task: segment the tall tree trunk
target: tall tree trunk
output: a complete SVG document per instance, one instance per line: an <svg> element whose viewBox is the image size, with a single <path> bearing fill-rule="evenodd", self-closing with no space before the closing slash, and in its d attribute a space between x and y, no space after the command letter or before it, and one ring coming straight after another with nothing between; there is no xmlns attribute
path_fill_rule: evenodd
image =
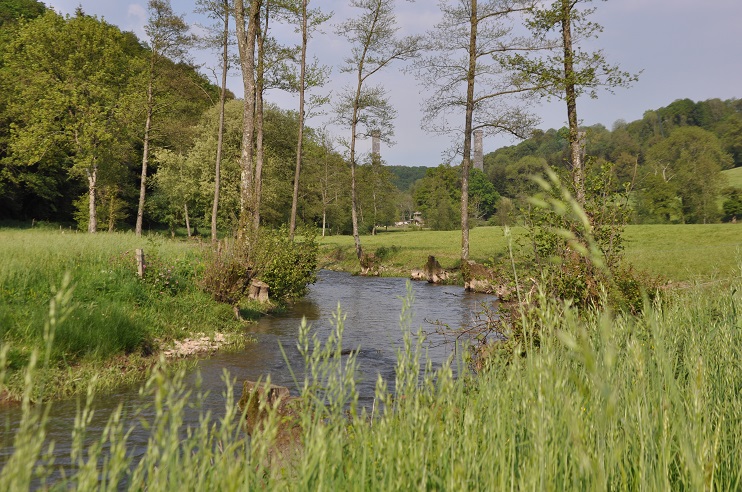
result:
<svg viewBox="0 0 742 492"><path fill-rule="evenodd" d="M109 211L108 214L108 232L110 233L114 232L116 216L115 218L115 201L118 190L118 187L110 187Z"/></svg>
<svg viewBox="0 0 742 492"><path fill-rule="evenodd" d="M154 54L151 59L149 79L147 93L146 117L143 144L143 150L142 165L140 183L140 190L136 223L135 229L135 233L138 237L142 235L142 228L146 189L146 184L148 161L150 138L154 100L154 91L153 87L154 81Z"/></svg>
<svg viewBox="0 0 742 492"><path fill-rule="evenodd" d="M187 203L184 203L184 217L187 231L187 235L190 239L191 235L191 231Z"/></svg>
<svg viewBox="0 0 742 492"><path fill-rule="evenodd" d="M97 233L97 223L96 202L97 180L98 169L96 164L93 167L87 171L87 175L89 188L88 190L89 204L89 210L88 233Z"/></svg>
<svg viewBox="0 0 742 492"><path fill-rule="evenodd" d="M215 184L211 223L211 234L212 242L217 242L217 221L220 191L221 167L225 118L226 87L229 64L228 52L229 44L229 0L224 0L223 4L224 8L224 28L223 35L222 72L220 96L219 122L217 148L215 171Z"/></svg>
<svg viewBox="0 0 742 492"><path fill-rule="evenodd" d="M241 146L240 166L241 170L240 181L240 204L238 237L243 237L253 223L251 217L253 197L253 187L254 169L253 148L255 125L255 47L257 26L255 21L259 11L260 0L249 0L248 23L246 30L245 25L245 15L244 0L235 0L235 6L236 26L244 91L243 132Z"/></svg>
<svg viewBox="0 0 742 492"><path fill-rule="evenodd" d="M260 223L260 210L262 194L262 172L264 164L264 85L265 57L265 39L267 35L269 24L268 4L270 0L266 0L265 17L265 23L263 29L256 30L257 52L256 89L255 93L256 97L255 112L256 150L256 156L254 186L253 230L257 230ZM258 26L260 21L259 14L259 9L255 21Z"/></svg>
<svg viewBox="0 0 742 492"><path fill-rule="evenodd" d="M571 27L572 16L571 12L572 4L571 0L561 0L562 17L561 15L562 38L564 55L565 92L568 116L570 154L573 180L577 202L584 207L585 203L584 170L584 162L583 162L576 104L575 76L573 64L574 56Z"/></svg>
<svg viewBox="0 0 742 492"><path fill-rule="evenodd" d="M470 29L470 36L468 53L469 59L467 77L467 94L463 150L462 169L461 223L462 239L461 259L465 261L469 259L469 221L468 200L469 174L471 158L471 149L474 102L474 89L476 70L477 50L477 33L478 23L477 0L471 0Z"/></svg>
<svg viewBox="0 0 742 492"><path fill-rule="evenodd" d="M353 110L351 126L350 158L351 168L351 207L352 229L357 257L361 261L363 253L360 239L358 223L358 202L356 184L356 154L355 149L357 138L357 129L360 106L360 100L363 82L363 73L364 63L367 47L366 43L362 57L359 63L356 92L353 104Z"/></svg>
<svg viewBox="0 0 742 492"><path fill-rule="evenodd" d="M291 239L293 239L296 225L296 218L298 205L299 183L302 161L304 125L304 120L306 66L307 40L307 0L302 0L302 39L300 69L299 92L298 136L296 158L296 162L292 203L289 232ZM323 236L324 234L324 223L323 225Z"/></svg>

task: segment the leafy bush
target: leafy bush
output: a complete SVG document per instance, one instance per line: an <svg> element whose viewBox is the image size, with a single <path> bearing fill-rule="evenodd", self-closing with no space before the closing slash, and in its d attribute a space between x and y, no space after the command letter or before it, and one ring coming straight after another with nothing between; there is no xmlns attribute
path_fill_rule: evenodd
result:
<svg viewBox="0 0 742 492"><path fill-rule="evenodd" d="M318 246L315 233L310 230L304 231L293 240L289 237L288 230L284 227L274 230L265 228L260 230L257 237L222 243L207 262L203 275L202 285L206 291L212 294L217 301L236 305L248 294L250 285L253 279L259 279L268 284L271 298L277 300L289 300L299 298L306 294L308 285L315 281L317 268Z"/></svg>
<svg viewBox="0 0 742 492"><path fill-rule="evenodd" d="M248 292L250 284L254 276L254 271L250 263L247 243L239 241L225 241L219 243L218 247L211 253L206 261L201 283L204 290L212 295L216 301L236 306L245 296Z"/></svg>
<svg viewBox="0 0 742 492"><path fill-rule="evenodd" d="M286 300L297 299L305 295L309 285L315 283L319 249L315 232L310 229L303 230L294 240L290 239L286 227L274 230L265 229L261 230L255 257L254 267L259 278L270 286L270 296L274 299Z"/></svg>

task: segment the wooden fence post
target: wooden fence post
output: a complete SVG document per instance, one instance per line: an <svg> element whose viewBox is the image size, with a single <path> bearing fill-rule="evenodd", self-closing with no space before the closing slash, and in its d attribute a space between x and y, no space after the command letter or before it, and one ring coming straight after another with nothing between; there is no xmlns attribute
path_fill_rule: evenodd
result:
<svg viewBox="0 0 742 492"><path fill-rule="evenodd" d="M136 249L137 272L139 277L142 278L144 277L145 267L145 260L144 256L143 249Z"/></svg>

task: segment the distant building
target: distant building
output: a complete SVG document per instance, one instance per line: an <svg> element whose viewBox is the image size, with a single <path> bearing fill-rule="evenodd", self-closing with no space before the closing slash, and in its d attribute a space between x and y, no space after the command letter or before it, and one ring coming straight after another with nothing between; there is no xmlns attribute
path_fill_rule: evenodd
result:
<svg viewBox="0 0 742 492"><path fill-rule="evenodd" d="M414 212L412 221L413 221L415 225L422 226L424 223L423 217L421 212Z"/></svg>

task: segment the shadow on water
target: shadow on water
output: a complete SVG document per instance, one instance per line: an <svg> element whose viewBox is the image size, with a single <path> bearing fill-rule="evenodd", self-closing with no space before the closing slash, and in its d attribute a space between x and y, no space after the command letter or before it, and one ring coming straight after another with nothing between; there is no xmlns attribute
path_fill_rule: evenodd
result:
<svg viewBox="0 0 742 492"><path fill-rule="evenodd" d="M289 387L295 395L297 391L289 366L293 369L299 381L303 380L303 360L296 346L300 322L305 317L321 340L325 340L333 328L333 315L340 305L344 318L343 349L358 349L359 382L357 386L360 405L371 406L378 373L389 382L393 383L397 353L403 346L400 316L407 283L405 279L356 277L345 273L321 271L307 296L282 313L266 316L248 327L248 334L258 341L237 352L220 352L199 362L198 369L187 376L186 383L194 388L198 385L209 392L201 408L187 412L185 425L198 426L200 412L208 410L217 417L224 411L225 370L236 384L235 393L239 399L243 380L265 379L269 374L273 383ZM416 282L411 284L414 298L410 328L414 334L421 328L429 332L436 331L429 321L437 321L454 329L469 326L482 309L482 303L494 304L496 297L469 293L456 286L438 286ZM131 419L133 430L127 442L135 456L143 452L150 434L137 423L140 418L151 419L153 410L139 410L149 402L140 395L138 388L121 388L116 392L98 397L94 404L95 412L87 434L93 436L102 431L110 414L121 404L125 414L131 416L138 412L139 419ZM72 429L78 406L78 400L53 403L47 428L49 440L55 441L55 464L62 466L69 465ZM0 408L0 467L12 453L13 435L20 418L20 408ZM427 355L435 367L443 363L454 351L454 345L433 334L426 346Z"/></svg>

